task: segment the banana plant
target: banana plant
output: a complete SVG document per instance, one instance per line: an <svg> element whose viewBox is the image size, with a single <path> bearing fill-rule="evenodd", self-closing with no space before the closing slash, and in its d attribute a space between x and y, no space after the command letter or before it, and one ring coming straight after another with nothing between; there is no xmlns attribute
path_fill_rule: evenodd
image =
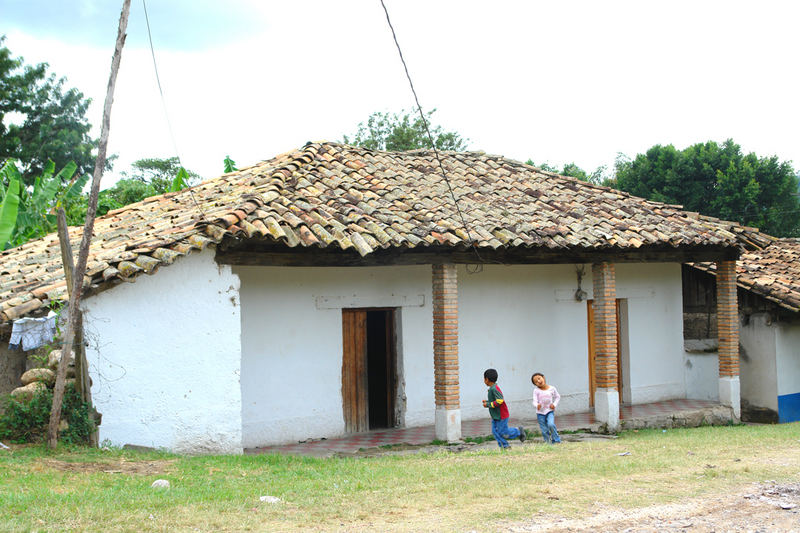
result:
<svg viewBox="0 0 800 533"><path fill-rule="evenodd" d="M0 251L4 250L9 242L16 226L20 200L21 177L13 161L10 160L5 163L0 171L0 194L2 194L2 198L0 202ZM4 187L3 183L8 183L8 187Z"/></svg>
<svg viewBox="0 0 800 533"><path fill-rule="evenodd" d="M178 171L176 176L173 180L170 187L169 192L176 192L181 190L189 186L189 182L190 178L185 168L181 166Z"/></svg>
<svg viewBox="0 0 800 533"><path fill-rule="evenodd" d="M226 155L224 161L223 160L224 168L224 172L227 173L232 172L237 170L235 161L230 158L230 156Z"/></svg>
<svg viewBox="0 0 800 533"><path fill-rule="evenodd" d="M8 161L0 172L3 182L8 183L8 188L3 193L3 208L0 214L0 250L7 246L17 246L31 239L42 237L56 229L55 207L59 202L67 204L78 200L89 176L73 177L77 168L75 162L70 162L59 172L55 174L55 164L50 160L41 175L35 178L32 187L23 187L15 161ZM62 183L68 184L62 190ZM6 198L9 202L6 210Z"/></svg>

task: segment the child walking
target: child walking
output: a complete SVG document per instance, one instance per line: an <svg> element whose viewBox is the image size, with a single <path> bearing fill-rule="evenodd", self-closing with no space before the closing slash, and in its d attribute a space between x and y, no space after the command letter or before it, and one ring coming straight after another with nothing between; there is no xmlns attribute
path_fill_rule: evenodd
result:
<svg viewBox="0 0 800 533"><path fill-rule="evenodd" d="M498 379L498 374L496 370L489 368L484 373L484 382L488 388L488 399L483 401L483 407L488 408L492 421L492 433L497 442L499 447L504 450L510 448L507 438L517 438L523 443L525 439L524 427L508 428L509 411L504 399L502 392L496 383Z"/></svg>
<svg viewBox="0 0 800 533"><path fill-rule="evenodd" d="M543 374L537 372L532 375L531 380L534 385L533 402L533 406L536 408L538 421L545 443L561 443L554 420L554 412L560 400L560 396L555 387L547 384Z"/></svg>

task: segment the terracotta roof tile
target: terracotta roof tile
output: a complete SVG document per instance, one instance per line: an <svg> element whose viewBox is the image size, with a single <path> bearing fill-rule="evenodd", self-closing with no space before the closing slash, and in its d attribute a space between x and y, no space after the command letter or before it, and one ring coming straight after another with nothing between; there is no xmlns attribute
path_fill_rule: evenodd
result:
<svg viewBox="0 0 800 533"><path fill-rule="evenodd" d="M219 243L224 239L266 238L290 247L332 247L365 256L379 249L436 246L468 246L472 238L479 248L533 247L553 250L582 249L634 250L649 244L678 248L693 245L754 248L768 244L769 238L749 228L684 211L675 206L646 201L621 192L545 172L513 160L477 152L442 153L442 162L470 229L467 234L432 151L415 151L399 153L372 151L334 143L310 143L300 149L202 183L188 190L154 197L113 211L96 221L88 276L95 287L133 279L142 273L154 273L160 265L173 263L178 257ZM51 298L66 299L66 291L53 289L63 282L57 236L53 234L0 253L0 323L35 312ZM77 250L83 228L70 228L73 249Z"/></svg>
<svg viewBox="0 0 800 533"><path fill-rule="evenodd" d="M737 282L740 287L759 295L791 311L800 312L800 239L786 238L778 240L761 250L744 253L737 262ZM714 274L717 266L713 263L690 263L696 268Z"/></svg>

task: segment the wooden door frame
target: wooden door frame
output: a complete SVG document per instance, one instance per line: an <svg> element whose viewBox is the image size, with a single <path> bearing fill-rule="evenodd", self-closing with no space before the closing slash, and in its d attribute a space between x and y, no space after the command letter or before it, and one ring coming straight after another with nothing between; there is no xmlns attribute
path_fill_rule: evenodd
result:
<svg viewBox="0 0 800 533"><path fill-rule="evenodd" d="M386 417L388 427L394 427L397 421L396 410L398 378L396 325L397 307L370 307L368 308L342 308L343 340L342 371L342 396L345 431L349 433L355 433L369 430L369 415L367 333L367 313L381 311L385 312L386 364L386 373L384 380L386 391L387 412Z"/></svg>

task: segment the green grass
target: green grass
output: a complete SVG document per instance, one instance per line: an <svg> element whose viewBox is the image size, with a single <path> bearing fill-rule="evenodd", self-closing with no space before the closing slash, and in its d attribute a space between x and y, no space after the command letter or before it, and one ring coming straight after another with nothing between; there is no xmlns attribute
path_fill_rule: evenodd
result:
<svg viewBox="0 0 800 533"><path fill-rule="evenodd" d="M323 459L281 455L181 457L165 453L145 453L64 448L52 453L39 446L0 452L0 531L50 530L129 531L199 530L204 531L288 531L375 530L412 531L495 530L499 522L526 520L540 512L573 517L588 512L597 504L629 508L676 501L693 496L740 490L751 481L796 480L800 465L800 423L775 426L743 426L622 432L619 439L566 443L556 447L539 444L516 445L509 453L489 448L466 452ZM168 491L149 488L154 479L168 479L172 485ZM278 496L284 502L277 504L260 503L260 495Z"/></svg>

